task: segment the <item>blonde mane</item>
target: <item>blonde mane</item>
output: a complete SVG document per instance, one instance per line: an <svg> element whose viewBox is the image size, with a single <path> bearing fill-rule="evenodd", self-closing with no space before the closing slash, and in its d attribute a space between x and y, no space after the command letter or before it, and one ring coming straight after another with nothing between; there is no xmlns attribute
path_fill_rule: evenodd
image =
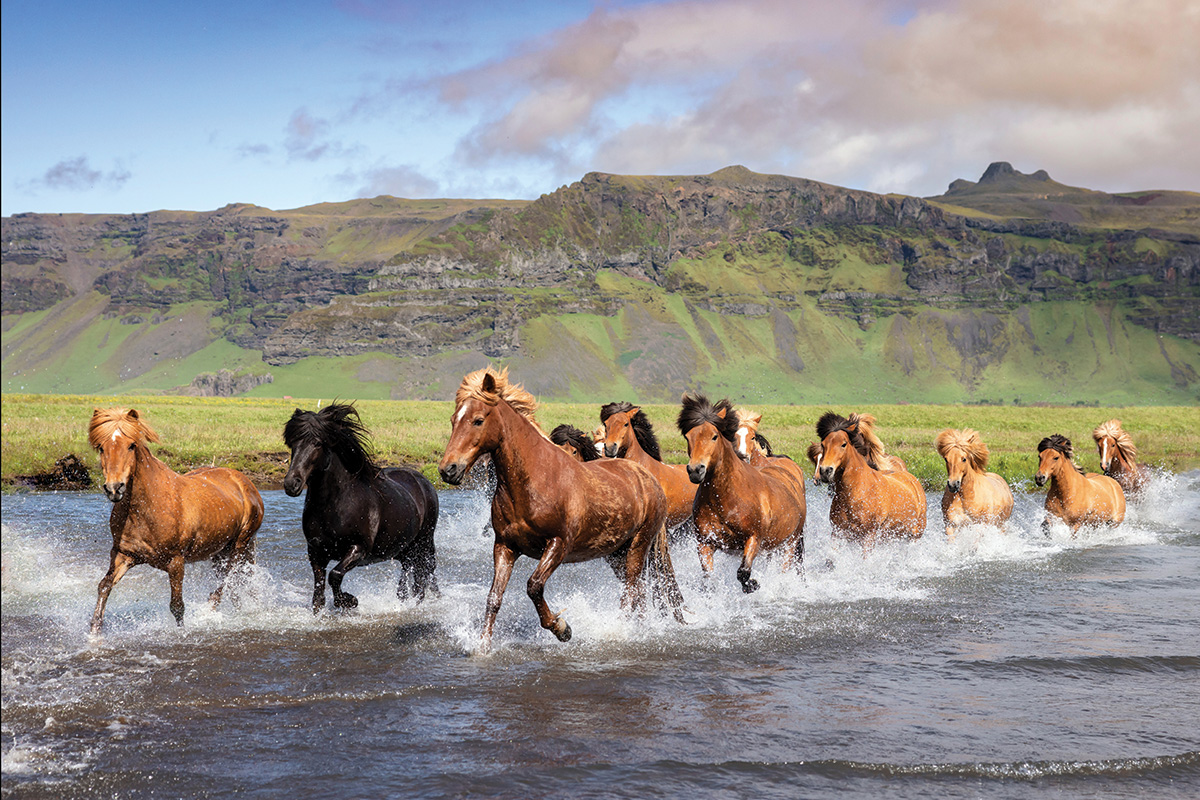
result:
<svg viewBox="0 0 1200 800"><path fill-rule="evenodd" d="M1117 449L1123 460L1129 463L1133 463L1137 454L1137 450L1132 441L1130 435L1121 428L1121 423L1119 419L1110 419L1093 430L1093 439L1098 443L1105 437L1113 438Z"/></svg>
<svg viewBox="0 0 1200 800"><path fill-rule="evenodd" d="M91 447L97 450L106 442L112 440L121 435L133 439L136 443L144 445L148 442L159 442L159 437L140 417L136 409L109 408L107 409L95 409L88 427L88 440Z"/></svg>
<svg viewBox="0 0 1200 800"><path fill-rule="evenodd" d="M508 375L508 367L498 369L490 365L488 367L469 373L464 377L456 393L455 400L455 414L468 399L475 399L492 407L502 399L515 411L532 423L543 437L550 439L534 416L539 405L533 395L524 389L522 385L511 381ZM491 375L495 385L495 393L485 392L481 386L486 375Z"/></svg>
<svg viewBox="0 0 1200 800"><path fill-rule="evenodd" d="M980 437L977 431L970 429L957 430L953 429L945 429L936 437L935 446L939 455L945 458L951 449L960 449L965 454L972 469L979 472L985 472L988 461L989 453L987 446Z"/></svg>
<svg viewBox="0 0 1200 800"><path fill-rule="evenodd" d="M877 469L883 469L885 464L890 463L890 457L886 456L884 445L874 431L876 419L873 415L853 412L848 415L848 420L851 425L856 425L867 447L866 461Z"/></svg>

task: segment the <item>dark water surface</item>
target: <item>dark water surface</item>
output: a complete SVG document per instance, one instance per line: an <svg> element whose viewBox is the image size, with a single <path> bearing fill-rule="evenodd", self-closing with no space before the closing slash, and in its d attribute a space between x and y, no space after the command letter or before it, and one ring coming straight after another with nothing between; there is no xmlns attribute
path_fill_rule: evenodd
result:
<svg viewBox="0 0 1200 800"><path fill-rule="evenodd" d="M864 558L857 547L830 539L825 491L809 488L807 574L801 579L760 560L758 594L741 594L732 557L719 558L715 591L704 593L694 550L681 541L672 550L690 612L686 627L650 612L643 620L620 612L616 580L602 563L563 566L546 587L551 608L564 610L576 636L564 645L541 629L523 588L534 562L520 559L498 621L495 651L477 654L478 631L491 575L491 540L483 531L487 499L473 492L445 493L438 531L440 598L419 606L394 597L399 571L389 564L355 570L345 583L361 600L357 612L310 614L311 579L300 529L301 500L269 491L255 571L244 586L242 607L206 605L214 581L205 565L188 565L185 627L172 624L165 573L137 566L112 593L103 636L86 634L98 582L108 563L107 501L99 494L35 494L3 497L2 758L4 797L689 797L1198 797L1200 787L1200 473L1157 478L1149 499L1116 530L1040 535L1042 495L1020 492L1010 532L970 528L949 544L942 533L937 496L930 495L930 528L922 542L884 545Z"/></svg>

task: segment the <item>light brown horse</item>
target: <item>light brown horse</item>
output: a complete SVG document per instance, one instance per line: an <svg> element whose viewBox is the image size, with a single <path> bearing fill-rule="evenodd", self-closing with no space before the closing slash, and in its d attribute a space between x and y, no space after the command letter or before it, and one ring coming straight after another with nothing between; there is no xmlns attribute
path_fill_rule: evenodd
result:
<svg viewBox="0 0 1200 800"><path fill-rule="evenodd" d="M760 467L768 465L773 454L768 440L758 430L763 414L743 408L735 409L739 423L735 436L735 449L739 457L744 461L754 467Z"/></svg>
<svg viewBox="0 0 1200 800"><path fill-rule="evenodd" d="M1117 481L1107 476L1095 473L1083 473L1072 461L1073 448L1069 439L1058 434L1042 439L1038 446L1039 465L1033 479L1039 487L1050 481L1050 485L1045 502L1046 515L1042 524L1043 533L1047 531L1051 523L1051 517L1057 517L1067 524L1073 535L1084 525L1117 524L1123 521L1126 509L1126 501L1123 491Z"/></svg>
<svg viewBox="0 0 1200 800"><path fill-rule="evenodd" d="M697 486L690 481L685 465L668 464L662 461L659 445L650 421L641 409L626 401L606 404L601 408L600 416L605 432L601 442L605 457L627 459L645 467L660 483L668 503L667 526L673 530L690 519Z"/></svg>
<svg viewBox="0 0 1200 800"><path fill-rule="evenodd" d="M98 585L98 599L90 626L93 634L101 630L106 602L112 589L130 567L144 563L167 572L171 591L170 609L178 624L182 625L184 610L182 587L185 563L212 559L221 581L209 597L214 606L219 604L230 568L254 562L255 534L263 520L264 506L259 492L244 474L228 468L203 467L180 476L150 453L146 442L158 442L158 437L134 409L95 409L88 430L89 444L99 452L105 493L113 504L109 525L113 539L109 569Z"/></svg>
<svg viewBox="0 0 1200 800"><path fill-rule="evenodd" d="M515 560L522 555L539 560L526 588L542 626L563 642L571 638L571 629L561 614L552 614L544 598L544 585L560 564L604 558L624 582L622 605L639 611L644 604L643 571L649 562L650 577L659 597L673 608L676 618L682 622L682 598L672 569L666 537L666 500L656 479L640 465L625 459L576 460L549 440L533 418L537 403L520 385L509 382L507 371L488 368L466 375L457 392L450 438L438 468L442 478L452 485L459 484L482 453L490 453L496 470L497 485L492 505L494 576L488 597L481 646L489 648L495 622Z"/></svg>
<svg viewBox="0 0 1200 800"><path fill-rule="evenodd" d="M1129 434L1123 430L1119 419L1111 419L1095 428L1092 435L1101 458L1101 467L1104 474L1116 480L1129 500L1136 501L1140 499L1151 477L1149 468L1136 462L1137 451Z"/></svg>
<svg viewBox="0 0 1200 800"><path fill-rule="evenodd" d="M926 526L926 506L924 490L916 477L906 471L885 471L873 468L866 458L870 448L862 433L862 417L848 419L831 411L826 413L817 421L816 430L821 442L817 472L820 481L833 487L830 518L834 534L860 541L865 547L881 537L920 538Z"/></svg>
<svg viewBox="0 0 1200 800"><path fill-rule="evenodd" d="M702 394L694 397L684 394L678 422L679 429L687 441L689 458L687 473L697 489L693 507L700 561L706 575L712 575L715 550L743 552L737 575L744 592L754 592L760 585L751 575L753 563L759 551L785 550L784 566L801 566L803 557L803 531L806 515L803 472L791 459L779 458L760 468L751 467L738 456L734 446L739 418L727 399L712 405Z"/></svg>
<svg viewBox="0 0 1200 800"><path fill-rule="evenodd" d="M995 473L986 471L989 454L988 449L977 432L971 429L945 429L935 439L937 453L944 458L947 470L947 483L941 504L947 537L952 539L959 526L980 522L1001 526L1011 517L1014 505L1013 493L1002 477Z"/></svg>

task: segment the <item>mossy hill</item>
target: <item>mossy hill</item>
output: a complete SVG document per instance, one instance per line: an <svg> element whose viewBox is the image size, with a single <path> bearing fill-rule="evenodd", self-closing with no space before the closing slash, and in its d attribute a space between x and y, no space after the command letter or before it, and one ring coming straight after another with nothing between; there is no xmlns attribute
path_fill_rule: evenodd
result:
<svg viewBox="0 0 1200 800"><path fill-rule="evenodd" d="M673 401L684 387L759 402L1034 402L1124 404L1195 404L1200 396L1200 194L1185 192L1102 193L1061 185L1041 171L1026 176L1001 161L974 183L958 179L939 198L881 195L732 167L704 176L620 176L595 173L534 201L406 200L386 197L282 211L235 204L213 212L157 212L139 215L20 215L3 219L3 390L67 393L181 391L224 369L274 378L242 382L251 395L446 399L464 372L490 361L506 362L528 387L546 399Z"/></svg>

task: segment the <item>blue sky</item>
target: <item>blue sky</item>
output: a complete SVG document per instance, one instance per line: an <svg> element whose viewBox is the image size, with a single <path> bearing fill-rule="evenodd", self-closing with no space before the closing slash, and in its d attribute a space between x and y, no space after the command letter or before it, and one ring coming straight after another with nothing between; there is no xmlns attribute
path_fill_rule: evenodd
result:
<svg viewBox="0 0 1200 800"><path fill-rule="evenodd" d="M703 174L731 164L877 191L937 195L956 177L977 178L990 161L1006 159L1025 172L1044 169L1061 182L1108 191L1200 188L1200 4L1185 0L840 0L676 0L656 2L529 0L521 3L342 0L265 3L40 2L2 5L2 212L140 212L161 209L208 210L239 201L280 209L381 194L411 197L537 197L594 170L636 174Z"/></svg>

